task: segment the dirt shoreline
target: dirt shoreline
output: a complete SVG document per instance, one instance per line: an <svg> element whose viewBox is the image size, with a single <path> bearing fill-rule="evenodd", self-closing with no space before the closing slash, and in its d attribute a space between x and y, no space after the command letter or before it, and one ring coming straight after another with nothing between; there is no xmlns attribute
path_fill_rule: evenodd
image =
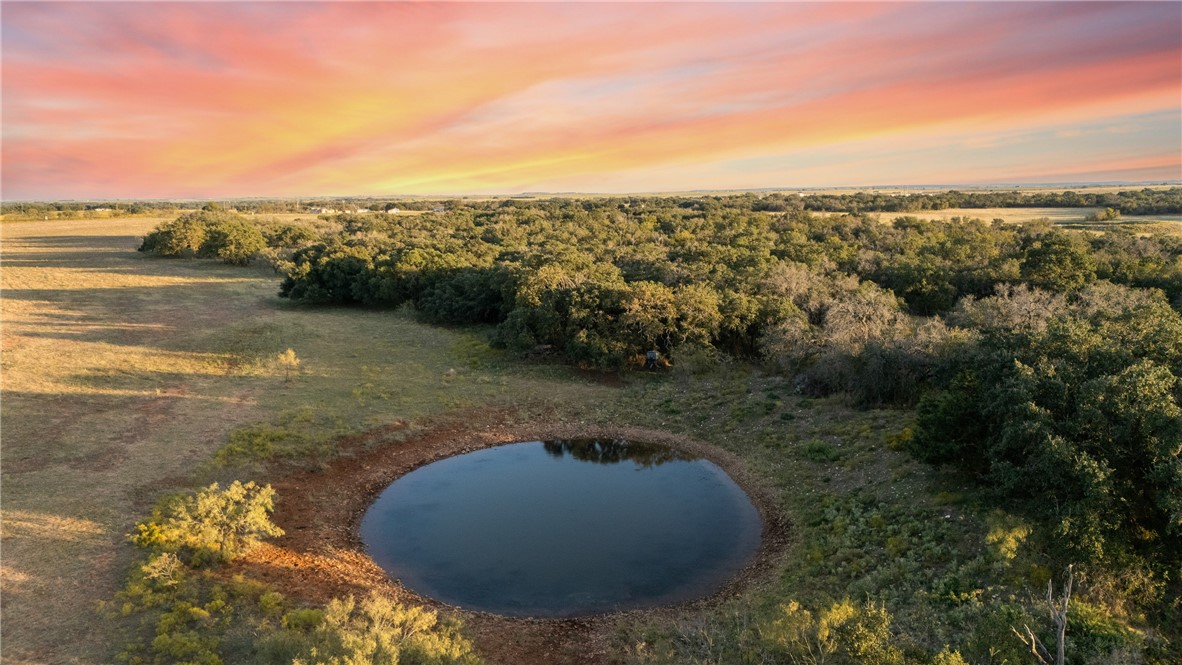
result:
<svg viewBox="0 0 1182 665"><path fill-rule="evenodd" d="M641 622L661 617L676 617L707 609L743 593L768 576L785 550L789 530L774 492L735 455L704 442L687 437L640 427L555 423L523 425L504 412L477 412L439 422L401 442L389 441L406 426L398 421L344 441L346 453L319 470L290 473L271 481L279 497L273 519L287 534L256 548L236 562L228 572L240 572L269 583L291 598L318 603L350 594L360 597L378 589L404 602L422 605L459 618L481 654L490 664L554 664L597 665L610 662L608 649L620 618ZM414 593L392 579L367 555L358 533L359 521L378 494L397 478L417 468L446 457L518 441L597 437L631 439L670 446L705 457L725 470L749 495L763 522L762 542L756 557L729 584L711 596L679 605L570 618L517 618L461 609Z"/></svg>

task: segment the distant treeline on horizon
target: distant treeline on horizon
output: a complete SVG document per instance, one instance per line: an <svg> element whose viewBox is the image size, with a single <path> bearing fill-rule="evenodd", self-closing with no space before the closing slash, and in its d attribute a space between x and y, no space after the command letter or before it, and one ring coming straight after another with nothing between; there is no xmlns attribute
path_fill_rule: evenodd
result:
<svg viewBox="0 0 1182 665"><path fill-rule="evenodd" d="M678 196L702 199L751 198L753 210L779 212L800 209L809 211L859 213L868 212L907 213L959 208L972 209L999 208L1110 208L1124 215L1182 214L1182 185L1168 188L1145 187L1114 192L1041 191L984 191L902 192L860 191L844 193L810 192L763 192L695 194L687 193ZM471 198L494 199L551 198L558 195L539 194L535 196L443 197L337 197L254 199L225 199L220 205L238 212L252 214L318 214L346 212L430 211L441 207L448 209ZM44 215L50 213L105 213L112 216L160 213L202 207L211 200L147 200L141 201L0 202L0 213L8 215ZM623 194L609 197L622 200L643 200L650 196Z"/></svg>

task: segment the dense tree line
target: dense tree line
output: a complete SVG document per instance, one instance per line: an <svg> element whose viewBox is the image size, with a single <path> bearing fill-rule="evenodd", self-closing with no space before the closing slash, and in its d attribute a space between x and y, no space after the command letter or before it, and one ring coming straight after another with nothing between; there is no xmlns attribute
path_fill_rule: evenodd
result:
<svg viewBox="0 0 1182 665"><path fill-rule="evenodd" d="M337 216L342 230L295 252L281 294L297 300L391 306L411 303L424 319L440 323L497 323L499 343L519 350L554 349L581 363L619 367L651 347L671 355L680 347L710 347L736 356L753 358L790 343L798 357L788 359L793 366L836 348L859 351L868 342L910 337L923 325L914 316L947 315L964 296L988 297L1001 285L1025 284L1054 293L1066 293L1099 280L1141 288L1158 288L1172 299L1182 294L1182 239L1116 230L1090 235L1061 230L1048 224L1004 225L971 220L926 221L910 215L885 223L866 215L816 216L800 210L778 213L757 210L760 198L740 197L469 202L448 213L412 217L375 214Z"/></svg>
<svg viewBox="0 0 1182 665"><path fill-rule="evenodd" d="M1182 186L1165 189L1146 188L1113 192L1037 191L1026 190L965 192L954 190L932 193L887 193L864 191L842 194L803 193L797 194L776 193L735 195L725 198L742 202L753 211L780 212L803 210L819 212L868 213L917 213L954 208L1100 208L1099 220L1114 219L1121 215L1154 215L1182 213ZM171 214L180 209L193 209L211 205L244 214L310 213L315 210L388 212L395 209L409 211L430 211L441 208L449 211L472 204L461 201L415 198L362 197L335 197L303 199L238 199L212 204L197 200L0 202L0 214L32 216L51 214L81 215L88 212L103 211L112 215ZM534 201L534 197L522 196L515 201Z"/></svg>
<svg viewBox="0 0 1182 665"><path fill-rule="evenodd" d="M237 199L212 202L201 200L182 200L54 201L0 202L0 213L13 218L40 219L47 216L54 218L118 217L132 215L172 215L178 212L213 208L247 215L312 214L325 210L355 212L360 210L385 212L395 209L409 211L428 211L441 206L446 207L455 203L435 199L374 197L341 197L337 198L291 199Z"/></svg>
<svg viewBox="0 0 1182 665"><path fill-rule="evenodd" d="M0 202L0 213L11 219L41 219L45 217L71 219L154 214L161 215L175 214L182 206L175 202L155 201L118 201L114 202L94 201L57 201L53 202Z"/></svg>

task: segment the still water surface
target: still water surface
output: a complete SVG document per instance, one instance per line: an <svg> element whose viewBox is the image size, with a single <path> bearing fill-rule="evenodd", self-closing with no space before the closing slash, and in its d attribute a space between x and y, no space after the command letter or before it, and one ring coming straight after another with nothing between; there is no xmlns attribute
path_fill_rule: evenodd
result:
<svg viewBox="0 0 1182 665"><path fill-rule="evenodd" d="M394 481L377 499L361 521L361 537L374 561L415 592L461 607L517 616L570 616L670 604L706 596L719 589L753 558L760 544L761 521L749 498L720 468L708 461L665 447L618 440L576 440L509 444L461 455L426 465Z"/></svg>

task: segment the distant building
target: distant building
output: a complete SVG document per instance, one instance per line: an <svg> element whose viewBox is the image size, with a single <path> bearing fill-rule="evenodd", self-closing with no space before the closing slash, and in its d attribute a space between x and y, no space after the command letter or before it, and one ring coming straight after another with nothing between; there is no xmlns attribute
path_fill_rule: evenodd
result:
<svg viewBox="0 0 1182 665"><path fill-rule="evenodd" d="M446 212L446 211L445 207L441 206L436 206L432 208L432 212L438 213L442 213Z"/></svg>

